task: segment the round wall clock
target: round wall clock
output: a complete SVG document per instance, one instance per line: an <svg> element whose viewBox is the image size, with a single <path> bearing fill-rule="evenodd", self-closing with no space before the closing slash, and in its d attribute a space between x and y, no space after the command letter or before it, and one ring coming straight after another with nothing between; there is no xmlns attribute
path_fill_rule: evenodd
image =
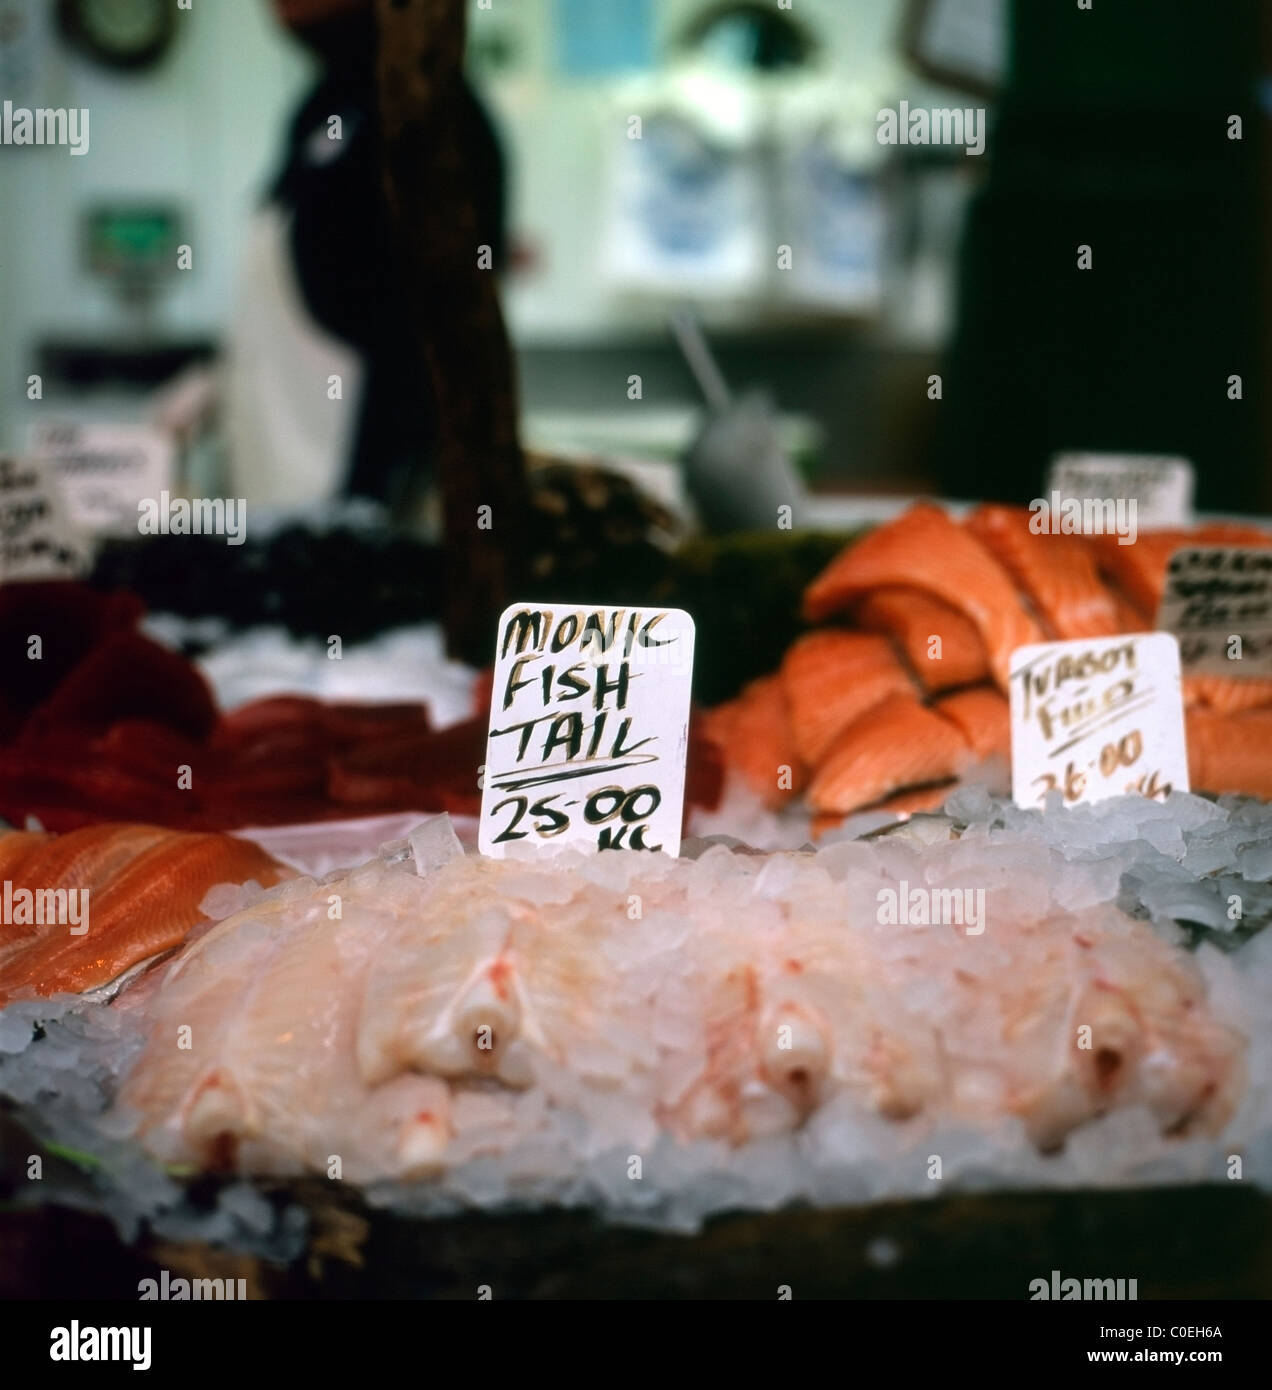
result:
<svg viewBox="0 0 1272 1390"><path fill-rule="evenodd" d="M121 69L139 69L151 66L161 58L170 45L175 34L176 8L172 0L59 0L58 17L62 34L71 45L102 64Z"/></svg>

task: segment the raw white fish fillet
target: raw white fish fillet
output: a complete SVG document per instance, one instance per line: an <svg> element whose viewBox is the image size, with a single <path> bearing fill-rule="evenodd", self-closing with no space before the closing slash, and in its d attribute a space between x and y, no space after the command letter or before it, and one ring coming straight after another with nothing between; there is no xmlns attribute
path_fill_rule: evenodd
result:
<svg viewBox="0 0 1272 1390"><path fill-rule="evenodd" d="M464 854L439 820L411 851L401 844L348 874L287 883L213 928L114 1005L145 1020L149 1041L122 1084L113 1122L163 1160L259 1173L332 1172L355 1181L429 1177L484 1154L524 1153L528 1177L554 1164L533 1140L572 1114L574 1142L585 1152L700 1139L732 1146L806 1128L820 1112L880 1117L873 1123L961 1123L989 1131L1015 1121L1042 1150L1058 1147L1075 1128L1110 1109L1139 1108L1165 1133L1216 1132L1242 1098L1245 1041L1211 1013L1202 976L1187 954L1107 902L1070 913L1075 868L1057 866L1039 846L1025 895L1016 872L994 874L995 852L983 844L845 843L814 853L744 854L716 845L696 860L626 854L495 861ZM881 925L879 889L984 889L984 927Z"/></svg>

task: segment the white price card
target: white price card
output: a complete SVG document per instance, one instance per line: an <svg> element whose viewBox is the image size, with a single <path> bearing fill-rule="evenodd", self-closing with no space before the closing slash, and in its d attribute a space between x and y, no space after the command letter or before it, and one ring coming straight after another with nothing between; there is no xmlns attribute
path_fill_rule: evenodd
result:
<svg viewBox="0 0 1272 1390"><path fill-rule="evenodd" d="M1179 642L1182 667L1187 674L1268 679L1272 674L1272 548L1208 546L1181 548L1170 557L1156 627L1174 634Z"/></svg>
<svg viewBox="0 0 1272 1390"><path fill-rule="evenodd" d="M1130 792L1163 799L1171 790L1189 790L1178 643L1170 633L1151 633L1028 645L1017 648L1011 656L1010 692L1013 798L1021 806L1039 806L1050 791L1059 791L1065 804L1099 800Z"/></svg>
<svg viewBox="0 0 1272 1390"><path fill-rule="evenodd" d="M91 559L87 542L71 522L55 479L36 460L0 458L0 582L72 578L85 573Z"/></svg>
<svg viewBox="0 0 1272 1390"><path fill-rule="evenodd" d="M1107 510L1108 504L1135 502L1135 526L1142 531L1182 528L1192 526L1195 477L1192 464L1182 457L1128 454L1066 452L1053 458L1048 475L1048 494L1057 494L1060 505L1069 499Z"/></svg>
<svg viewBox="0 0 1272 1390"><path fill-rule="evenodd" d="M682 817L695 625L684 610L521 603L508 607L499 622L479 833L480 851L501 858L512 845L531 846L548 853L563 845L604 850L660 851L678 855Z"/></svg>
<svg viewBox="0 0 1272 1390"><path fill-rule="evenodd" d="M141 499L156 497L173 485L175 454L170 435L147 424L41 422L31 427L30 453L47 464L59 482L73 524L90 533L136 534Z"/></svg>

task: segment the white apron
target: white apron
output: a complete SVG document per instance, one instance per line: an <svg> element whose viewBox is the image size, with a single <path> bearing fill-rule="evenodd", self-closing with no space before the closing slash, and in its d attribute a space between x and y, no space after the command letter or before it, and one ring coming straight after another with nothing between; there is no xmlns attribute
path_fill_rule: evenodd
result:
<svg viewBox="0 0 1272 1390"><path fill-rule="evenodd" d="M241 265L230 328L225 377L225 408L230 493L263 505L290 506L328 499L340 488L348 472L364 378L364 364L356 350L327 333L308 312L291 260L290 213L272 205L253 216ZM339 376L341 399L332 399L331 377Z"/></svg>

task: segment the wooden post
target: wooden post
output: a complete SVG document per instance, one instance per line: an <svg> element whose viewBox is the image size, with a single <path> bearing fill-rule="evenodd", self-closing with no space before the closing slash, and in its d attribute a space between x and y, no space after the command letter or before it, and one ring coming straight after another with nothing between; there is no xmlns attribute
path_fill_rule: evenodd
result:
<svg viewBox="0 0 1272 1390"><path fill-rule="evenodd" d="M386 189L407 272L407 287L437 405L439 430L438 473L442 497L445 558L443 613L449 654L484 666L493 652L495 618L509 600L518 573L526 495L524 462L517 437L517 399L511 351L497 297L489 247L480 248L476 211L459 116L467 0L376 0L379 37L378 77Z"/></svg>

